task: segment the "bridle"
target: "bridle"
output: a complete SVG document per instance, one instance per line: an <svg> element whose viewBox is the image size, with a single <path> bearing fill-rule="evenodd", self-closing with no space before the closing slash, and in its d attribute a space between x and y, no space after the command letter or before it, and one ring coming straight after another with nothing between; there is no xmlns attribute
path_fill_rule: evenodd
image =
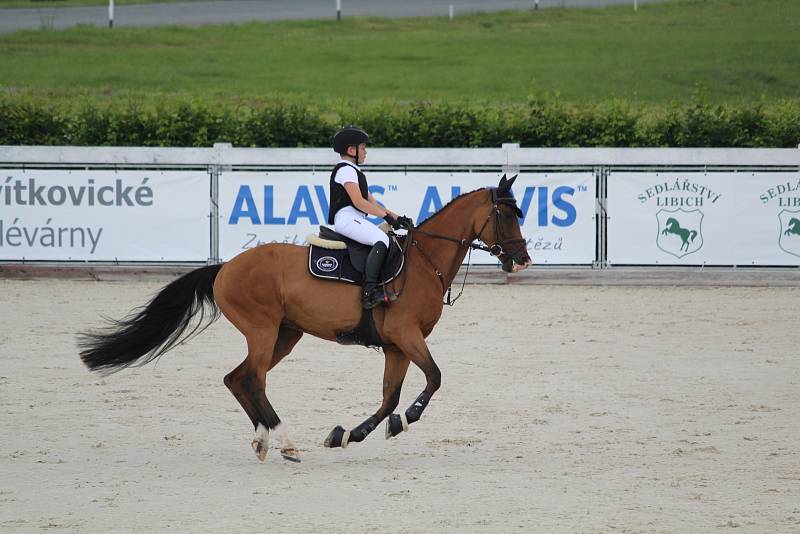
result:
<svg viewBox="0 0 800 534"><path fill-rule="evenodd" d="M503 235L501 219L500 205L506 205L512 208L515 215L521 218L522 214L513 197L499 196L496 188L490 188L493 203L490 211L487 215L475 239L459 239L444 235L430 232L417 228L409 228L403 252L407 252L409 246L415 246L420 252L423 257L431 266L438 277L443 289L443 298L446 294L446 300L442 303L452 306L462 295L471 263L471 251L476 250L485 251L498 258L504 264L517 260L521 260L525 253L527 243L525 239L513 238L507 238ZM451 300L452 285L447 286L444 274L436 266L429 255L413 237L414 234L419 234L436 239L448 241L469 249L467 266L461 288L457 296ZM490 247L485 244L482 235L493 214L495 218L495 244ZM505 256L508 260L503 260L500 256ZM451 271L455 265L450 265Z"/></svg>

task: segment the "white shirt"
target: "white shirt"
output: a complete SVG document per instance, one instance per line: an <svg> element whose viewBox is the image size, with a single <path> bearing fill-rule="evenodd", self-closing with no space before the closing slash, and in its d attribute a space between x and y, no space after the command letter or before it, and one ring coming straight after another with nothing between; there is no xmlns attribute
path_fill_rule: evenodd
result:
<svg viewBox="0 0 800 534"><path fill-rule="evenodd" d="M340 167L335 176L334 181L344 186L345 183L351 182L358 183L358 177L357 170L360 170L356 164L347 160L342 159L340 163L346 163L347 165ZM340 216L351 218L354 216L362 218L367 218L366 214L358 210L352 206L346 206L337 212L335 219L339 220Z"/></svg>
<svg viewBox="0 0 800 534"><path fill-rule="evenodd" d="M343 160L339 163L345 163L348 165L340 167L335 176L334 181L342 185L349 182L358 183L358 177L357 170L360 170L358 166L348 160Z"/></svg>

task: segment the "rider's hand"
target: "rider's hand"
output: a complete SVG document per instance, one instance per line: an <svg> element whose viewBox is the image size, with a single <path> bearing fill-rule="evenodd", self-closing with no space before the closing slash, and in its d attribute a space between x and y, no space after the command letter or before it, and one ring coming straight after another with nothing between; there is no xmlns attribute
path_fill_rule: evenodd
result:
<svg viewBox="0 0 800 534"><path fill-rule="evenodd" d="M409 230L413 229L414 225L413 224L413 220L409 217L405 216L401 216L397 218L397 223L399 227L403 229Z"/></svg>
<svg viewBox="0 0 800 534"><path fill-rule="evenodd" d="M383 218L390 226L392 229L397 230L401 228L397 219L389 213L387 213Z"/></svg>

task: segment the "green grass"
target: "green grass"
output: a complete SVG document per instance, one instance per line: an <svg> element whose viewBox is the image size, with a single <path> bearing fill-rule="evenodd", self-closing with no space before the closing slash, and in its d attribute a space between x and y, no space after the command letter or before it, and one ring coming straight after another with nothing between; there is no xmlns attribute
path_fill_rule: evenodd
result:
<svg viewBox="0 0 800 534"><path fill-rule="evenodd" d="M660 106L689 101L699 90L709 102L727 103L800 97L800 0L695 0L642 6L637 13L626 7L579 10L543 10L457 17L452 23L445 18L415 19L357 19L260 23L232 26L113 29L80 27L65 31L26 31L0 37L0 86L7 92L67 99L86 94L103 102L134 94L151 101L188 96L223 103L271 98L304 99L320 103L347 100L417 100L480 101L496 103L525 102L534 86L537 93L557 93L564 102L579 103L621 99L636 105Z"/></svg>

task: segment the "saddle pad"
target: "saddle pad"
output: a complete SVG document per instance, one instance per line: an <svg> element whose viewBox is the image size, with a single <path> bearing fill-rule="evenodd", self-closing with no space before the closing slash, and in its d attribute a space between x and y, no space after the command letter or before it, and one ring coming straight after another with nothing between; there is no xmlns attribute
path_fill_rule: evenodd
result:
<svg viewBox="0 0 800 534"><path fill-rule="evenodd" d="M309 248L309 257L308 268L310 273L316 277L347 282L359 285L363 284L364 273L354 267L351 261L349 251L345 249L335 250L321 247L311 244ZM390 236L390 248L389 255L382 269L381 276L383 283L389 283L401 273L404 267L404 260L401 249L394 236Z"/></svg>

